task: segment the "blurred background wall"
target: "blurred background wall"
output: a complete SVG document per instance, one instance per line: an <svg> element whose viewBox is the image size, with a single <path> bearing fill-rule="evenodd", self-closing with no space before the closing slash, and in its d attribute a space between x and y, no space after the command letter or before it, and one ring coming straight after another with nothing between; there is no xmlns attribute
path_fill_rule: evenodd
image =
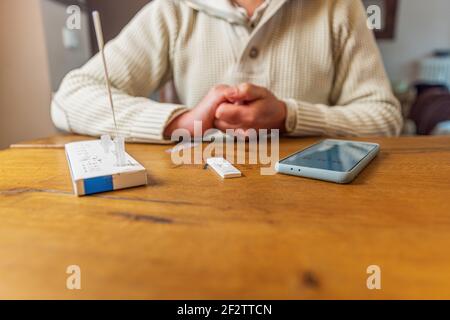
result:
<svg viewBox="0 0 450 320"><path fill-rule="evenodd" d="M82 66L90 57L92 53L89 30L89 18L86 12L81 12L81 30L69 30L66 26L66 21L68 16L67 11L68 4L52 0L39 0L41 5L41 12L43 19L46 45L48 57L50 62L49 65L51 88L54 93L58 88L60 83L66 74L73 69Z"/></svg>
<svg viewBox="0 0 450 320"><path fill-rule="evenodd" d="M432 51L436 49L450 49L450 0L401 0L400 3L397 21L396 35L394 40L379 40L379 44L388 73L393 82L414 80L417 72L417 64L421 58L425 57Z"/></svg>
<svg viewBox="0 0 450 320"><path fill-rule="evenodd" d="M42 19L39 0L0 0L0 149L6 147L13 142L36 137L49 135L55 132L50 119L49 107L51 95L49 72Z"/></svg>

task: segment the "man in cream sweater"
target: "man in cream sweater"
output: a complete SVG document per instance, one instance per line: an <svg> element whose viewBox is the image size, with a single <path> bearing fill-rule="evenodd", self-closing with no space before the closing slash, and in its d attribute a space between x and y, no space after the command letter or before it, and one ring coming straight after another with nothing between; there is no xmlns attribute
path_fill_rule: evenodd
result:
<svg viewBox="0 0 450 320"><path fill-rule="evenodd" d="M175 129L184 128L192 132L194 121L202 121L203 129L280 129L284 134L292 136L319 135L344 136L397 135L401 131L402 119L398 103L392 94L372 32L367 28L365 11L361 0L153 0L124 29L118 37L106 45L105 49L113 90L117 121L121 133L130 141L163 143L168 140ZM77 133L97 136L115 131L107 99L101 59L98 55L81 68L73 71L66 76L52 102L52 118L58 128ZM149 99L150 94L163 86L169 80L173 80L181 104L163 104Z"/></svg>

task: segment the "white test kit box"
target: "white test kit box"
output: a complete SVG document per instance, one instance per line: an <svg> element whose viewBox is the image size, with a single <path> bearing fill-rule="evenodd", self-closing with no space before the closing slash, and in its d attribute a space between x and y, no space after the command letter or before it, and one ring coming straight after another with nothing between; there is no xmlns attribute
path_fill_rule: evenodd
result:
<svg viewBox="0 0 450 320"><path fill-rule="evenodd" d="M129 154L125 153L126 161L125 165L121 166L117 165L116 157L114 151L106 152L105 151L100 140L95 140L91 141L86 141L70 143L65 145L65 149L73 184L74 191L76 195L81 196L116 190L145 185L147 185L147 173L145 168L133 158Z"/></svg>

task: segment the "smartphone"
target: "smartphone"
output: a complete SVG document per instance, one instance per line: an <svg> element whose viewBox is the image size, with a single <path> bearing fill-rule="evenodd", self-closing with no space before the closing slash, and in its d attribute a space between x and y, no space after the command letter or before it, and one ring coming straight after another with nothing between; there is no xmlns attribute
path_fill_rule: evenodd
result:
<svg viewBox="0 0 450 320"><path fill-rule="evenodd" d="M276 164L275 168L278 173L303 177L344 184L352 182L357 176L378 154L380 150L380 146L374 143L326 139L304 150L300 151L281 160Z"/></svg>

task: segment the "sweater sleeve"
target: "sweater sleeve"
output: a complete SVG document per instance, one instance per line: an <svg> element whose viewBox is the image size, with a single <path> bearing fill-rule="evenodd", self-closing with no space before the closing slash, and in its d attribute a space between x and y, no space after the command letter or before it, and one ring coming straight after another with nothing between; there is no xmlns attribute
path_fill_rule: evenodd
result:
<svg viewBox="0 0 450 320"><path fill-rule="evenodd" d="M185 106L172 104L164 104L153 101L147 98L171 78L171 56L177 34L177 18L175 5L172 1L156 0L146 6L124 29L117 38L106 44L105 51L112 87L112 91L117 123L121 134L125 136L128 141L147 142L164 142L163 133L165 127L172 117L186 110ZM114 132L114 124L107 94L101 58L99 53L84 66L69 73L63 81L52 102L52 118L55 125L60 129L76 133L97 136L108 133Z"/></svg>
<svg viewBox="0 0 450 320"><path fill-rule="evenodd" d="M284 99L288 109L286 128L289 134L294 136L313 135L346 136L399 135L402 125L402 118L399 104L393 94L385 72L381 57L372 32L367 26L367 17L361 1L349 0L334 1L332 24L335 62L335 73L333 90L330 95L330 105L316 104L305 101L299 101L291 99Z"/></svg>

